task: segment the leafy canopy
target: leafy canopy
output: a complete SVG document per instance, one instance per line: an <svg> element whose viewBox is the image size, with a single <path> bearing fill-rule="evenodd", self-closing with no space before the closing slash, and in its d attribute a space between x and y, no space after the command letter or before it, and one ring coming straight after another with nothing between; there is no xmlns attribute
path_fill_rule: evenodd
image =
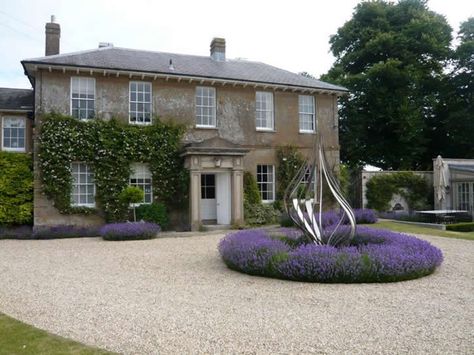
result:
<svg viewBox="0 0 474 355"><path fill-rule="evenodd" d="M332 68L322 79L345 86L351 91L350 95L342 100L340 108L342 160L353 166L372 164L383 168L404 169L420 168L420 162L430 155L429 164L433 153L428 151L430 138L430 129L436 105L439 101L438 89L443 77L443 69L450 55L451 29L444 17L429 10L424 0L403 0L396 3L381 1L362 2L356 7L352 19L345 23L330 40L331 48L336 60Z"/></svg>

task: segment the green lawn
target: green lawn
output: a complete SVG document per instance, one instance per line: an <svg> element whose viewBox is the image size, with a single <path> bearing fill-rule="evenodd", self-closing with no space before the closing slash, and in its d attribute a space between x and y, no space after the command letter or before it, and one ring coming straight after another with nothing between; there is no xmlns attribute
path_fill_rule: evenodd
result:
<svg viewBox="0 0 474 355"><path fill-rule="evenodd" d="M367 225L364 226L377 228L388 229L394 231L412 234L421 234L452 238L459 239L474 240L474 232L462 232L446 231L429 228L418 226L400 223L389 221L380 221L375 224Z"/></svg>
<svg viewBox="0 0 474 355"><path fill-rule="evenodd" d="M11 355L20 354L51 355L74 354L72 355L112 354L112 353L102 350L84 345L49 333L26 324L0 313L0 354L7 354Z"/></svg>

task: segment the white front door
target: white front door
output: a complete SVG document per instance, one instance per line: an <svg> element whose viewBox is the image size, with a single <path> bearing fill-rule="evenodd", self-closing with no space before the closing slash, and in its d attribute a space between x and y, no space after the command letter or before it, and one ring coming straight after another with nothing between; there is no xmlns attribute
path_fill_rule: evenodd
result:
<svg viewBox="0 0 474 355"><path fill-rule="evenodd" d="M215 174L216 178L216 196L217 218L217 224L229 225L231 222L231 177L230 172L224 172Z"/></svg>
<svg viewBox="0 0 474 355"><path fill-rule="evenodd" d="M216 220L217 216L216 205L216 174L201 174L201 197L200 208L201 220Z"/></svg>

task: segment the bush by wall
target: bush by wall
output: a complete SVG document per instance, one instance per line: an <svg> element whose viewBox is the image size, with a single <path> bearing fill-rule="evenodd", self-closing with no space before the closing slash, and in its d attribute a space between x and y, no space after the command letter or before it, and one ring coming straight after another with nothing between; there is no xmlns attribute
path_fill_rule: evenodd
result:
<svg viewBox="0 0 474 355"><path fill-rule="evenodd" d="M143 204L139 206L136 210L137 220L141 221L142 220L146 222L152 222L158 224L162 229L166 229L169 223L169 220L166 207L163 203L153 203L151 204Z"/></svg>
<svg viewBox="0 0 474 355"><path fill-rule="evenodd" d="M0 152L0 225L8 225L31 224L33 216L33 182L32 159L31 155L27 154L7 152Z"/></svg>
<svg viewBox="0 0 474 355"><path fill-rule="evenodd" d="M188 174L183 166L183 160L180 156L181 140L185 127L169 123L164 123L155 118L153 125L141 126L123 124L113 119L109 121L102 120L80 121L71 117L53 113L43 115L40 136L39 163L44 191L61 213L93 213L94 209L71 206L70 196L72 187L71 161L83 161L91 165L95 176L97 205L103 211L107 221L118 221L126 219L128 205L118 196L128 184L130 173L130 163L139 162L148 163L153 179L153 198L172 207L184 203L187 197Z"/></svg>
<svg viewBox="0 0 474 355"><path fill-rule="evenodd" d="M277 152L277 157L278 163L277 170L276 174L278 183L276 195L277 200L282 200L286 189L289 185L304 162L304 157L298 150L295 146L287 145L286 146L278 147Z"/></svg>
<svg viewBox="0 0 474 355"><path fill-rule="evenodd" d="M398 194L404 198L407 202L410 210L423 209L430 205L429 198L431 195L431 189L427 181L423 177L410 172L395 172L390 174L377 175L371 178L367 183L367 190L366 195L368 203L366 207L381 211L385 211L390 210L389 203L394 194Z"/></svg>
<svg viewBox="0 0 474 355"><path fill-rule="evenodd" d="M462 232L469 232L474 231L474 222L468 222L464 223L446 224L446 230Z"/></svg>
<svg viewBox="0 0 474 355"><path fill-rule="evenodd" d="M101 237L105 240L112 241L141 240L146 239L151 239L155 238L160 231L160 226L154 223L144 222L135 222L131 223L119 223L107 224L102 227L99 232Z"/></svg>
<svg viewBox="0 0 474 355"><path fill-rule="evenodd" d="M262 204L260 194L257 183L254 176L250 172L246 171L244 174L244 217L247 224L252 225L261 225L277 223L279 214L272 204Z"/></svg>

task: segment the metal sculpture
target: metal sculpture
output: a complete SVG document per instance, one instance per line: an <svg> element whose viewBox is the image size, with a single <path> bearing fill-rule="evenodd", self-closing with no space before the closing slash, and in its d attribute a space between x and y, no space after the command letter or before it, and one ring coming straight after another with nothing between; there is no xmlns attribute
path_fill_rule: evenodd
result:
<svg viewBox="0 0 474 355"><path fill-rule="evenodd" d="M321 137L318 137L313 148L311 156L304 162L291 182L285 191L284 202L285 209L288 215L296 225L304 234L308 238L318 245L329 245L336 246L349 244L356 232L355 216L349 204L342 193L338 182L330 171ZM337 223L327 228L323 224L323 191L326 186L339 205L341 210L340 217ZM344 225L347 219L350 226ZM314 192L311 186L314 180Z"/></svg>

